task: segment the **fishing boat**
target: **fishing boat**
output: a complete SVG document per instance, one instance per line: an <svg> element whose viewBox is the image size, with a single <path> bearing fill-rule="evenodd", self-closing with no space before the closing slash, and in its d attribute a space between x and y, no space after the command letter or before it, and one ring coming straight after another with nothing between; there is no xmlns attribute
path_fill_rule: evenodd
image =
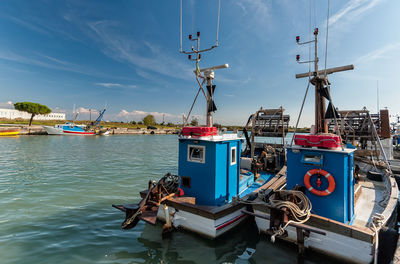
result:
<svg viewBox="0 0 400 264"><path fill-rule="evenodd" d="M0 136L17 136L19 134L20 130L21 129L1 129L0 132Z"/></svg>
<svg viewBox="0 0 400 264"><path fill-rule="evenodd" d="M244 139L236 134L223 133L213 126L213 114L216 110L213 96L216 87L213 83L216 70L228 68L228 64L199 69L200 53L211 49L199 50L200 32L197 32L197 38L189 37L191 41L197 41L197 49L193 48L188 54L191 60L191 54L195 54L196 68L194 72L199 88L186 120L186 124L199 93L203 91L206 101L206 127L183 127L182 131L178 138L179 143L178 176L168 173L158 181L149 181L148 189L140 192L142 199L138 204L112 205L117 209L125 213L125 219L122 224L123 229L133 228L141 220L153 224L158 220L164 222L163 234L167 234L174 229L184 229L208 238L214 239L233 229L245 220L248 216L241 211L248 206L238 202L238 198L249 197L255 192L268 187L277 188L284 183L281 177L284 173L284 162L276 161L280 157L278 153L263 152L259 159L251 157L241 156L242 143ZM262 120L267 112L261 111L252 116L252 120ZM285 126L281 125L280 130L285 130ZM205 82L207 89L202 89ZM251 151L256 151L250 145ZM271 163L267 163L271 160L275 160Z"/></svg>
<svg viewBox="0 0 400 264"><path fill-rule="evenodd" d="M338 127L339 114L334 107L330 93L330 83L327 75L337 72L354 69L353 65L322 70L318 70L317 42L318 29L314 29L314 41L315 47L314 71L296 75L296 78L309 77L308 88L310 84L315 86L315 118L314 133L305 135L294 135L293 144L287 147L287 160L286 187L276 190L264 190L258 193L257 198L250 201L242 201L252 205L250 211L242 211L253 216L260 231L270 236L272 241L278 239L295 243L298 247L300 253L304 253L306 249L323 253L348 263L367 263L376 262L389 263L388 259L393 255L397 240L397 232L392 229L396 222L398 195L398 187L387 159L374 123L370 124L370 132L384 159L380 162L372 157L364 158L355 157L357 149L338 134L328 133L328 120L333 119ZM330 102L326 111L326 98ZM298 36L296 41L301 44Z"/></svg>
<svg viewBox="0 0 400 264"><path fill-rule="evenodd" d="M57 124L54 126L43 126L47 133L47 134L52 135L84 135L82 136L91 135L95 135L100 134L101 129L100 131L99 125L106 109L100 111L99 116L95 121L90 124L86 125L77 125L72 122L67 122L64 124Z"/></svg>

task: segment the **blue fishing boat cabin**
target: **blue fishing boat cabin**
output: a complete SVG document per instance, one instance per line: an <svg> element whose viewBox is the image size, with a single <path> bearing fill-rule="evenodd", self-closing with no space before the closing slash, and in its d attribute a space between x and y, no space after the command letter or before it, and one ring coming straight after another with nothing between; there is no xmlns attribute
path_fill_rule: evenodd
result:
<svg viewBox="0 0 400 264"><path fill-rule="evenodd" d="M232 200L232 197L237 196L239 192L240 158L241 144L241 139L233 134L216 135L216 128L206 128L212 129L211 136L209 133L191 136L192 132L186 133L179 138L179 155L178 174L181 178L181 187L186 196L195 197L196 204L203 205L216 206L225 204Z"/></svg>

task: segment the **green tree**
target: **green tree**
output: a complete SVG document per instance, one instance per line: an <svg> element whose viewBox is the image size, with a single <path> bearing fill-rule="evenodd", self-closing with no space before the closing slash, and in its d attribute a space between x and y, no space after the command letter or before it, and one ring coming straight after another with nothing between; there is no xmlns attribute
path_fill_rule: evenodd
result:
<svg viewBox="0 0 400 264"><path fill-rule="evenodd" d="M149 126L156 125L155 117L152 115L148 115L144 117L143 120L143 124Z"/></svg>
<svg viewBox="0 0 400 264"><path fill-rule="evenodd" d="M29 121L29 126L31 126L33 119L34 116L37 115L41 114L43 115L51 113L51 109L44 105L42 105L37 103L27 102L18 102L14 104L14 108L17 110L27 112L31 114L30 123Z"/></svg>
<svg viewBox="0 0 400 264"><path fill-rule="evenodd" d="M191 122L190 123L191 126L198 126L199 125L198 120L197 118L193 118Z"/></svg>

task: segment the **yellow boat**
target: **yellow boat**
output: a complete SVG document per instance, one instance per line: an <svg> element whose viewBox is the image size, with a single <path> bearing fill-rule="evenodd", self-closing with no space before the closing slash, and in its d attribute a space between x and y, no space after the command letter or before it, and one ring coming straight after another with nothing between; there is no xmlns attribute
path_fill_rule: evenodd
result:
<svg viewBox="0 0 400 264"><path fill-rule="evenodd" d="M21 129L7 129L5 130L0 130L0 136L15 136L19 134L20 130Z"/></svg>

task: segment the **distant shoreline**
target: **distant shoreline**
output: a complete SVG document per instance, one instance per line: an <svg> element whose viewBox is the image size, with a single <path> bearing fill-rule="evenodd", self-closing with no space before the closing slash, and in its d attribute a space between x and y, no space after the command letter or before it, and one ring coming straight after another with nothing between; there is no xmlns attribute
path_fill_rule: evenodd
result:
<svg viewBox="0 0 400 264"><path fill-rule="evenodd" d="M179 134L180 130L181 129L157 129L137 128L109 128L110 133L108 134L111 135L162 135L175 134ZM13 125L9 124L11 125L1 125L0 127L20 129L20 131L19 135L48 135L46 131L42 126L34 125L30 127L29 126Z"/></svg>
<svg viewBox="0 0 400 264"><path fill-rule="evenodd" d="M162 125L154 125L155 129L148 129L146 125L141 124L127 123L112 122L102 123L103 129L107 129L110 131L110 135L149 135L156 134L160 135L167 134L177 134L181 131L181 127L177 125L172 126ZM44 121L34 121L32 126L28 127L26 120L8 120L0 119L0 127L9 128L20 128L20 135L48 135L43 127L44 125L53 126L57 124L65 122L60 120ZM228 131L242 131L243 127L237 126L221 126ZM310 132L309 128L298 128L297 131L299 133L308 133ZM76 121L75 124L85 124L89 123L89 121ZM294 131L294 127L289 127L289 133Z"/></svg>

